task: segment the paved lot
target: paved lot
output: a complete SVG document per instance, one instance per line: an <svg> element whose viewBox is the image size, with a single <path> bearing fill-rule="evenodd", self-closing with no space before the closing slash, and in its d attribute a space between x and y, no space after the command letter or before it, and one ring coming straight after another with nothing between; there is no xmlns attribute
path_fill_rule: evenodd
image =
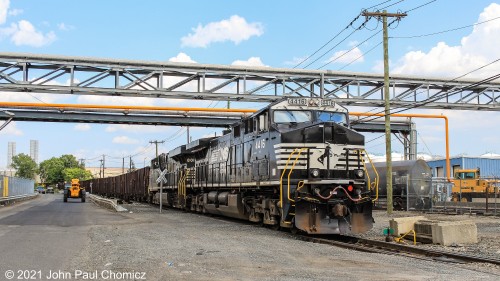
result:
<svg viewBox="0 0 500 281"><path fill-rule="evenodd" d="M288 233L275 231L250 224L167 209L160 215L157 208L142 204L125 205L131 212L118 214L98 207L92 203L62 203L62 195L42 195L37 199L9 207L0 208L0 280L4 280L4 271L9 270L31 269L40 270L46 275L51 271L72 273L71 280L75 280L75 270L91 274L97 271L97 276L88 276L87 280L105 280L101 274L116 274L107 280L410 280L500 280L500 268L482 265L464 265L357 252L319 244L315 244L296 240Z"/></svg>

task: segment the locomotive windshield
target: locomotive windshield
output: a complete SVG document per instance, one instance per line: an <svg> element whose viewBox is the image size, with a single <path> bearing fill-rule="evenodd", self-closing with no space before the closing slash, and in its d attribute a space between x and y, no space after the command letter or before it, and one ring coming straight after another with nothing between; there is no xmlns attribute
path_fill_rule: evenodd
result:
<svg viewBox="0 0 500 281"><path fill-rule="evenodd" d="M331 112L322 111L318 112L318 121L321 121L326 122L331 121L340 124L347 124L347 121L346 114L338 112Z"/></svg>
<svg viewBox="0 0 500 281"><path fill-rule="evenodd" d="M278 124L283 123L301 123L305 122L312 121L312 115L311 111L295 110L277 110L275 111L274 112L274 123Z"/></svg>

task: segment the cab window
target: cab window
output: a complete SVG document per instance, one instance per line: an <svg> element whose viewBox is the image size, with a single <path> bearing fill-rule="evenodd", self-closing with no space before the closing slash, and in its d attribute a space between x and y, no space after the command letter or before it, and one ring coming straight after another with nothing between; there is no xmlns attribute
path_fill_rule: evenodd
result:
<svg viewBox="0 0 500 281"><path fill-rule="evenodd" d="M318 112L318 121L329 122L334 122L340 124L347 124L347 118L345 113L337 112L332 112L320 111L322 112Z"/></svg>
<svg viewBox="0 0 500 281"><path fill-rule="evenodd" d="M274 123L278 124L283 123L301 123L305 122L312 121L312 115L310 111L291 110L285 111L287 110L276 110L273 115Z"/></svg>

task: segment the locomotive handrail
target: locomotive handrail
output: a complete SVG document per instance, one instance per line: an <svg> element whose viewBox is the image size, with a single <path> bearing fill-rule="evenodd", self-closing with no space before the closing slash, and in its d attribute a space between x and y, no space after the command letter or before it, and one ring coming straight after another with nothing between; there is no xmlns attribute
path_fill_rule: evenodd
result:
<svg viewBox="0 0 500 281"><path fill-rule="evenodd" d="M288 169L289 162L294 153L296 152L298 148L295 148L290 154L287 160L284 168L280 178L280 208L284 207L283 206L283 178L285 174L287 169Z"/></svg>
<svg viewBox="0 0 500 281"><path fill-rule="evenodd" d="M379 175L375 167L373 162L365 149L359 149L360 153L364 152L364 154L370 163L375 174L374 183L373 181L373 186L375 189L376 196L375 197L372 201L373 202L378 200L379 192ZM368 179L368 186L369 190L372 190L372 185L370 177L368 171L366 167L365 161L363 161L363 166Z"/></svg>
<svg viewBox="0 0 500 281"><path fill-rule="evenodd" d="M295 200L290 197L291 192L290 191L290 183L291 173L292 173L299 158L303 150L305 150L308 148L300 148L295 159L293 164L288 174L287 189L288 196L288 200L292 202L295 202Z"/></svg>

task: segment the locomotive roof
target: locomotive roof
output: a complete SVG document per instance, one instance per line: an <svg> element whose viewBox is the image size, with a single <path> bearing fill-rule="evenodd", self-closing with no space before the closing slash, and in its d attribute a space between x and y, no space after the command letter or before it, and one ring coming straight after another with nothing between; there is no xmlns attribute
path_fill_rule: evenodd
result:
<svg viewBox="0 0 500 281"><path fill-rule="evenodd" d="M206 147L207 147L211 140L215 139L215 137L206 137L208 138L203 138L192 141L186 145L186 152L190 153L195 152Z"/></svg>
<svg viewBox="0 0 500 281"><path fill-rule="evenodd" d="M317 98L307 97L285 97L271 103L250 115L250 116L242 118L242 120L248 119L258 115L268 110L273 107L276 108L294 109L311 110L317 110L334 109L339 112L348 112L348 110L343 106L335 102L334 99ZM238 122L232 125L235 126L241 122Z"/></svg>

